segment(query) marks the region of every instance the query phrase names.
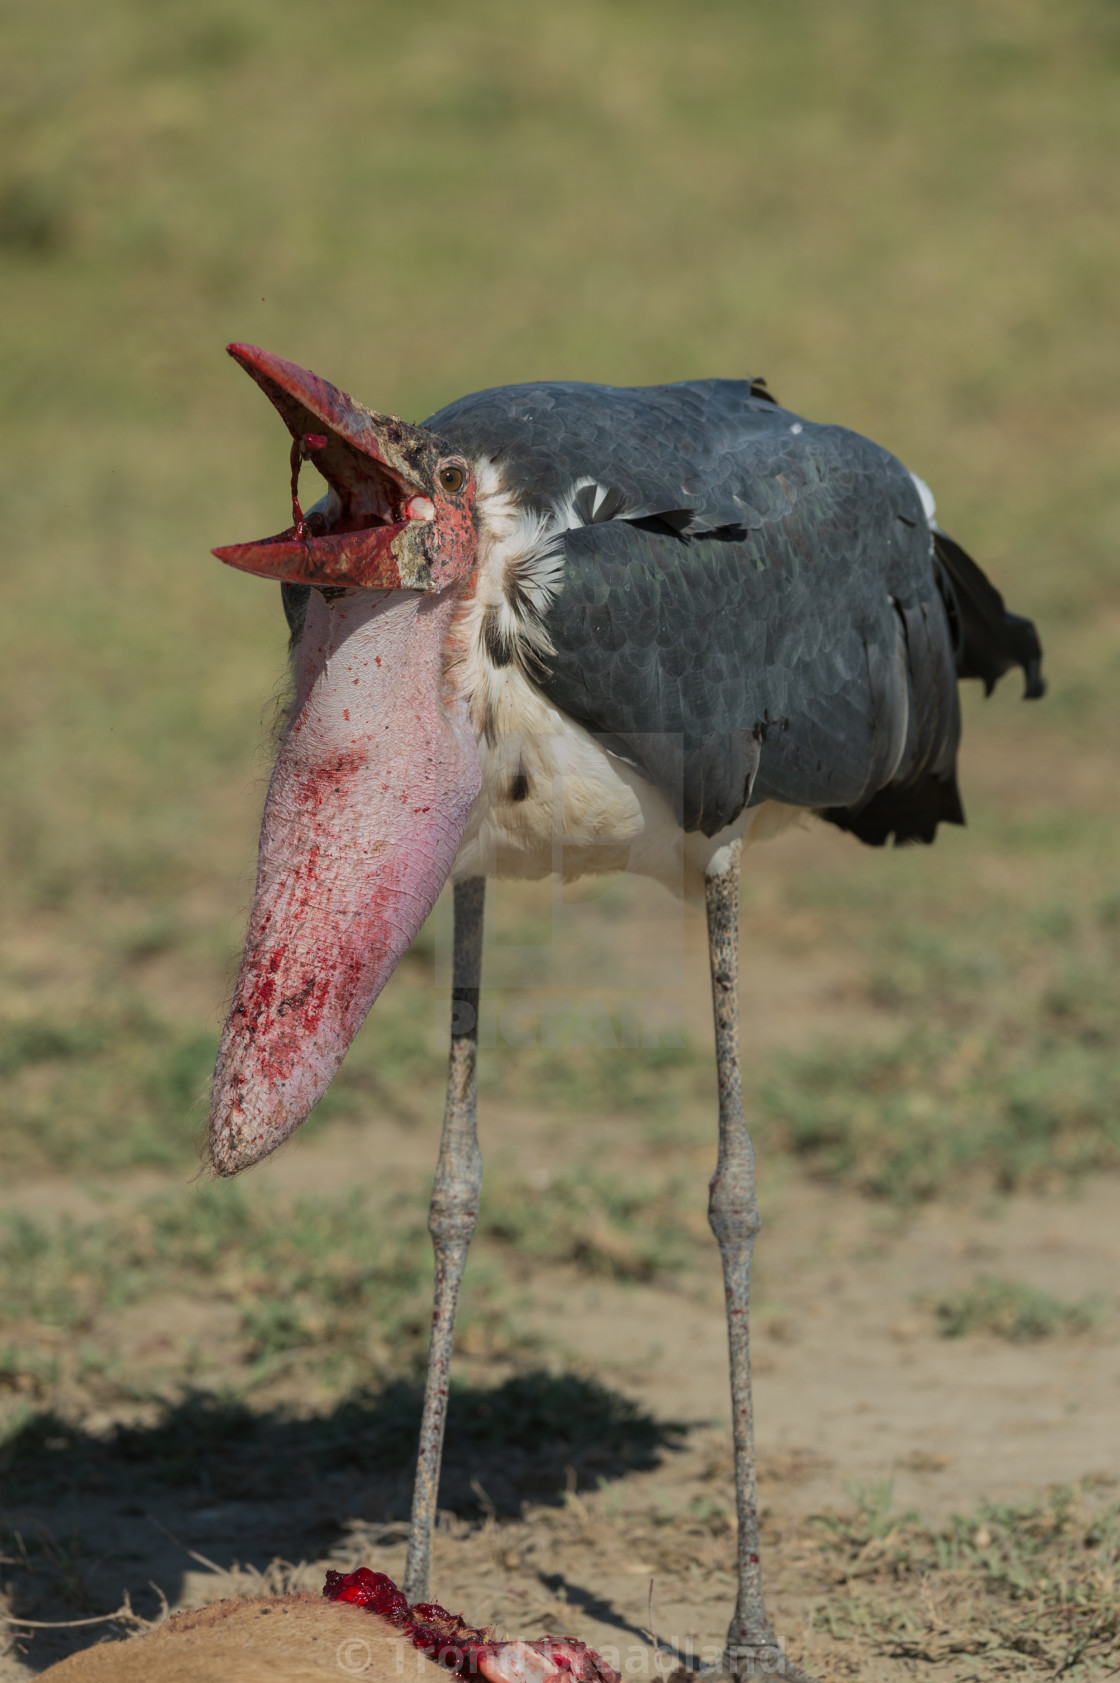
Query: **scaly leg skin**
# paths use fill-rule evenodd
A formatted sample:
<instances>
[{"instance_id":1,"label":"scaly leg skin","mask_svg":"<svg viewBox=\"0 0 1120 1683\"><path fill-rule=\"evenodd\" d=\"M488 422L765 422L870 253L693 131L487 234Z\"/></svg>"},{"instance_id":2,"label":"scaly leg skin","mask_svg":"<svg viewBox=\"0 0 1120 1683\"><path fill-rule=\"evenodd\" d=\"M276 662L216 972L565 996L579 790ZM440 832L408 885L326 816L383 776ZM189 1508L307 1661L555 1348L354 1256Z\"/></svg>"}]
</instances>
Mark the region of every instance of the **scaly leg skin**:
<instances>
[{"instance_id":1,"label":"scaly leg skin","mask_svg":"<svg viewBox=\"0 0 1120 1683\"><path fill-rule=\"evenodd\" d=\"M427 1601L432 1532L435 1519L446 1421L450 1364L457 1302L469 1246L477 1221L483 1166L477 1139L476 1118L478 1017L486 878L472 876L455 884L451 1047L445 1117L429 1215L436 1265L432 1329L403 1592L410 1603Z\"/></svg>"},{"instance_id":2,"label":"scaly leg skin","mask_svg":"<svg viewBox=\"0 0 1120 1683\"><path fill-rule=\"evenodd\" d=\"M706 877L705 891L714 1010L719 1094L719 1153L709 1192L709 1222L718 1242L723 1271L728 1326L737 1519L737 1598L723 1658L713 1675L742 1680L776 1676L799 1683L815 1681L786 1658L775 1635L764 1605L759 1558L759 1529L749 1352L749 1291L753 1245L760 1226L755 1190L754 1155L743 1112L739 1035L738 966L738 913L741 843L736 841L718 855L719 867Z\"/></svg>"}]
</instances>

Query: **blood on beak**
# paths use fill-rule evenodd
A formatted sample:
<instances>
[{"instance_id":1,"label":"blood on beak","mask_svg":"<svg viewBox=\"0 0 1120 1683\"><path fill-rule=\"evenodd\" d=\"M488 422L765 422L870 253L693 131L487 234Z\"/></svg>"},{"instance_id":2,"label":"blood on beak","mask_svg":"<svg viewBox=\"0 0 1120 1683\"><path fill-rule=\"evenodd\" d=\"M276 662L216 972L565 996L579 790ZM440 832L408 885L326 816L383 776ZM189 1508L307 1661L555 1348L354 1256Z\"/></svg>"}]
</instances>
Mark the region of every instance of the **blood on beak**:
<instances>
[{"instance_id":1,"label":"blood on beak","mask_svg":"<svg viewBox=\"0 0 1120 1683\"><path fill-rule=\"evenodd\" d=\"M227 350L266 393L291 432L291 526L270 538L215 548L217 558L239 569L284 582L332 587L438 589L462 576L473 560L473 497L461 498L441 522L431 494L435 464L449 447L428 430L367 409L335 386L287 360L252 346L234 343ZM299 502L299 473L303 462L311 462L328 484L328 496L305 516Z\"/></svg>"}]
</instances>

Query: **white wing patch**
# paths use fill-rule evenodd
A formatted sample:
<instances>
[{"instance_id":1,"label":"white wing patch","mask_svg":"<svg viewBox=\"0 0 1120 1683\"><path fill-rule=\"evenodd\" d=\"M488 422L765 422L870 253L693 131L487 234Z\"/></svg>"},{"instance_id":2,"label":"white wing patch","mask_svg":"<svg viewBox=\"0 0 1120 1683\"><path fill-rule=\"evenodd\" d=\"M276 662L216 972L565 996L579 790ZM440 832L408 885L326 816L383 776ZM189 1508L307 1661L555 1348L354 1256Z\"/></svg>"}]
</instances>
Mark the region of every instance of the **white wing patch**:
<instances>
[{"instance_id":1,"label":"white wing patch","mask_svg":"<svg viewBox=\"0 0 1120 1683\"><path fill-rule=\"evenodd\" d=\"M927 522L931 530L936 529L936 506L933 494L927 483L911 471L910 476L918 492Z\"/></svg>"},{"instance_id":2,"label":"white wing patch","mask_svg":"<svg viewBox=\"0 0 1120 1683\"><path fill-rule=\"evenodd\" d=\"M573 481L567 492L555 505L555 529L561 531L606 522L620 517L626 518L627 500L624 492L617 487L607 486L590 476L583 476Z\"/></svg>"},{"instance_id":3,"label":"white wing patch","mask_svg":"<svg viewBox=\"0 0 1120 1683\"><path fill-rule=\"evenodd\" d=\"M554 522L556 530L560 532L579 528L588 523L576 503L586 504L589 497L599 503L606 494L605 489L591 476L582 476L572 483L566 495L555 505Z\"/></svg>"}]
</instances>

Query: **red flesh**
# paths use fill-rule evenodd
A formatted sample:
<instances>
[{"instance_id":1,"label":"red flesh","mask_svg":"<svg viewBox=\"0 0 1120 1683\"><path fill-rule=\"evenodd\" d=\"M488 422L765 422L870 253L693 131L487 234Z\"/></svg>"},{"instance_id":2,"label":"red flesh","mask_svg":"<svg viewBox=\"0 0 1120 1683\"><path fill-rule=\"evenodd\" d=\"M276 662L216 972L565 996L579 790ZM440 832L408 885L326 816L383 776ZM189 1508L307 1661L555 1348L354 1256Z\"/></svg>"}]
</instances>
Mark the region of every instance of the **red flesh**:
<instances>
[{"instance_id":1,"label":"red flesh","mask_svg":"<svg viewBox=\"0 0 1120 1683\"><path fill-rule=\"evenodd\" d=\"M618 1674L582 1642L545 1637L533 1644L494 1641L488 1630L472 1627L461 1617L432 1602L410 1605L403 1593L387 1575L361 1568L349 1574L327 1571L323 1594L328 1599L348 1602L368 1609L396 1627L407 1640L453 1674L465 1678L481 1674L490 1683L506 1683L507 1678L525 1675L524 1657L538 1656L545 1664L538 1669L543 1678L565 1677L573 1683L620 1683Z\"/></svg>"},{"instance_id":2,"label":"red flesh","mask_svg":"<svg viewBox=\"0 0 1120 1683\"><path fill-rule=\"evenodd\" d=\"M326 446L327 440L325 435L317 434L308 434L293 439L290 456L291 496L294 536L301 541L305 538L304 518L298 497L299 474L301 465L311 451L322 449Z\"/></svg>"}]
</instances>

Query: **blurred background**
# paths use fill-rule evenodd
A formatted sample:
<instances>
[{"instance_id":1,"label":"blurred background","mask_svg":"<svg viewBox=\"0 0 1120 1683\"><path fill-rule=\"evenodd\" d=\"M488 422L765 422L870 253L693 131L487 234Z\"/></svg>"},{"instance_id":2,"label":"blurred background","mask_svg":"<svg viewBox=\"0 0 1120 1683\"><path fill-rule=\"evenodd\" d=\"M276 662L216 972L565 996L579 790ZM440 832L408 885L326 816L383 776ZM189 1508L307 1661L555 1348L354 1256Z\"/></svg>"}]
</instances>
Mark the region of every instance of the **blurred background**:
<instances>
[{"instance_id":1,"label":"blurred background","mask_svg":"<svg viewBox=\"0 0 1120 1683\"><path fill-rule=\"evenodd\" d=\"M1120 13L1110 1L569 0L563 7L341 0L39 0L1 12L0 311L5 552L0 639L3 774L0 1148L5 1168L0 1392L9 1467L24 1468L28 1503L75 1500L74 1443L114 1491L125 1459L182 1490L230 1433L334 1420L360 1396L368 1441L338 1513L399 1519L411 1380L427 1340L425 1208L443 1100L442 910L397 975L304 1139L242 1186L195 1183L207 1080L252 886L256 830L287 667L279 592L218 565L208 549L286 524L286 436L222 348L243 338L311 367L374 407L417 419L475 387L553 377L640 384L709 375L763 375L787 407L869 433L932 484L941 520L1043 634L1051 693L1025 708L1011 676L991 700L967 696L962 783L970 825L924 848L880 856L822 828L756 850L745 872L743 934L752 1118L774 1234L758 1300L776 1352L759 1407L764 1457L802 1454L803 1506L840 1497L854 1466L936 1510L1115 1467L1114 1179L1120 1156L1118 816ZM559 897L549 885L499 888L487 914L502 1008L530 1004L482 1057L482 1121L490 1184L459 1339L467 1385L567 1384L581 1385L589 1435L491 1509L586 1488L626 1474L636 1408L654 1436L672 1415L722 1434L718 1269L703 1215L715 1096L701 931L652 886L625 882ZM1094 1421L1061 1425L1042 1452L996 1411L969 1448L926 1443L930 1421L883 1402L916 1436L896 1453L857 1422L841 1443L812 1406L814 1305L849 1290L867 1345L850 1409L880 1351L885 1397L903 1349L931 1394L959 1394L961 1337L996 1365L970 1373L1008 1406L1037 1380L1041 1338L1104 1380ZM657 983L665 1031L627 1044L626 1002L670 942L680 966ZM691 1562L719 1602L725 1489L681 1494L714 1553ZM673 1338L711 1313L712 1390L684 1396ZM64 1573L55 1541L35 1569L102 1612L82 1549ZM265 1554L326 1548L279 1530ZM478 1519L466 1461L455 1512ZM609 1328L657 1325L623 1351Z\"/></svg>"}]
</instances>

